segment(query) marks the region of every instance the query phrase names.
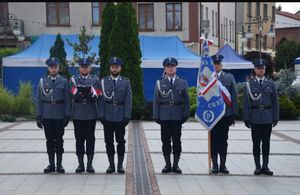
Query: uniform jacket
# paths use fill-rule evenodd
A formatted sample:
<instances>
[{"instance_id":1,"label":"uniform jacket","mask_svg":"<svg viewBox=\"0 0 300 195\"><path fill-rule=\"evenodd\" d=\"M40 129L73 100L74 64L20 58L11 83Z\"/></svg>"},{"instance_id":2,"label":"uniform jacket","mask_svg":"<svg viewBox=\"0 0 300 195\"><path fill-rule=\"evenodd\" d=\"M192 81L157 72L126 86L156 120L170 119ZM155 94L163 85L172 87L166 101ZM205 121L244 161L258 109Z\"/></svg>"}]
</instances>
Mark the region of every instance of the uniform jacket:
<instances>
[{"instance_id":1,"label":"uniform jacket","mask_svg":"<svg viewBox=\"0 0 300 195\"><path fill-rule=\"evenodd\" d=\"M105 118L105 120L113 122L120 122L124 120L124 118L128 118L129 119L131 118L132 102L132 94L130 81L127 77L119 76L115 86L113 79L111 76L107 76L101 79L101 88L103 92L103 98L100 105L101 105L99 109L99 118Z\"/></svg>"},{"instance_id":2,"label":"uniform jacket","mask_svg":"<svg viewBox=\"0 0 300 195\"><path fill-rule=\"evenodd\" d=\"M54 83L53 82L50 75L49 75L40 79L40 81L37 88L36 109L36 116L40 116L44 119L63 119L70 116L70 104L69 87L67 79L62 77L63 76L58 75ZM63 103L54 103L57 101L63 101ZM48 102L51 101L51 103Z\"/></svg>"},{"instance_id":3,"label":"uniform jacket","mask_svg":"<svg viewBox=\"0 0 300 195\"><path fill-rule=\"evenodd\" d=\"M226 87L229 92L231 96L232 107L231 107L226 104L226 108L224 116L228 116L233 115L238 116L238 110L237 93L237 87L236 82L233 75L230 73L226 73L222 71L219 79L222 84Z\"/></svg>"},{"instance_id":4,"label":"uniform jacket","mask_svg":"<svg viewBox=\"0 0 300 195\"><path fill-rule=\"evenodd\" d=\"M276 120L278 121L279 119L279 106L277 92L273 81L265 79L264 80L262 87L260 85L257 79L255 78L254 78L249 81L250 90L251 88L252 97L257 98L257 100L253 100L250 96L246 86L245 85L244 92L243 113L243 117L244 121L250 121L250 123L255 124L272 124L272 122ZM259 109L259 107L263 107L265 109Z\"/></svg>"},{"instance_id":5,"label":"uniform jacket","mask_svg":"<svg viewBox=\"0 0 300 195\"><path fill-rule=\"evenodd\" d=\"M190 114L189 96L188 92L188 88L187 81L176 76L173 87L167 77L161 79L156 83L154 92L153 107L153 118L160 120L181 120L184 118L188 118ZM170 102L174 102L174 104L178 103L182 103L182 105L170 105Z\"/></svg>"},{"instance_id":6,"label":"uniform jacket","mask_svg":"<svg viewBox=\"0 0 300 195\"><path fill-rule=\"evenodd\" d=\"M82 120L93 120L97 119L98 113L98 109L100 102L101 96L95 96L93 98L91 93L88 97L83 97L81 92L80 94L79 90L74 96L72 90L78 86L91 86L95 89L101 89L99 79L97 76L89 75L85 81L82 75L75 75L77 76L73 76L75 83L75 85L71 78L70 81L70 91L72 99L72 117L73 119ZM94 103L89 103L85 104L81 103L76 103L76 101L80 100L84 100L82 99L88 99L92 100L92 99L96 102Z\"/></svg>"}]
</instances>

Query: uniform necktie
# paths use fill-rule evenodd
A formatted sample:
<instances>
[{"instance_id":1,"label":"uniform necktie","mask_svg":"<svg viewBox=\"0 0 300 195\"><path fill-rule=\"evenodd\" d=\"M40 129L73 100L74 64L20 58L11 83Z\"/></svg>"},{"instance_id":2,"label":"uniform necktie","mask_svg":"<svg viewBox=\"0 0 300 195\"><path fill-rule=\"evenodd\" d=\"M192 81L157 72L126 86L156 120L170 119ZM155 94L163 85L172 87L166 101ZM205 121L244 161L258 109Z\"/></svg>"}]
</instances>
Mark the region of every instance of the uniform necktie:
<instances>
[{"instance_id":1,"label":"uniform necktie","mask_svg":"<svg viewBox=\"0 0 300 195\"><path fill-rule=\"evenodd\" d=\"M170 82L173 87L173 78L172 79L171 77Z\"/></svg>"},{"instance_id":2,"label":"uniform necktie","mask_svg":"<svg viewBox=\"0 0 300 195\"><path fill-rule=\"evenodd\" d=\"M263 80L261 78L259 81L261 88L262 86L262 84Z\"/></svg>"},{"instance_id":3,"label":"uniform necktie","mask_svg":"<svg viewBox=\"0 0 300 195\"><path fill-rule=\"evenodd\" d=\"M114 85L116 85L116 80L114 78L113 82L114 80Z\"/></svg>"}]
</instances>

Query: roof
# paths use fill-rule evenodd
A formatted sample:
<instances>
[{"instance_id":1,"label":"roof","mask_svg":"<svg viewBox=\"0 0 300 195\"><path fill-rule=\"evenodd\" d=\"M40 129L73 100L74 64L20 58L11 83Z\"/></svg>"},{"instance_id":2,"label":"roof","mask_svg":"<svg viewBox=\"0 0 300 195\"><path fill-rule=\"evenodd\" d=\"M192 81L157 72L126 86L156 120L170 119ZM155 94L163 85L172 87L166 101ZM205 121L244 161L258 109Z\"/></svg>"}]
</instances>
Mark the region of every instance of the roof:
<instances>
[{"instance_id":1,"label":"roof","mask_svg":"<svg viewBox=\"0 0 300 195\"><path fill-rule=\"evenodd\" d=\"M179 64L177 65L184 67L198 67L201 58L190 49L186 47L182 41L176 35L166 36L140 35L139 38L140 42L140 46L142 54L142 62L141 66L149 68L156 67L162 67L162 62L164 58L169 57L174 57L178 60ZM24 50L14 55L3 58L3 66L28 67L41 67L45 66L45 62L50 55L50 49L54 44L56 38L56 34L42 34L34 43ZM67 56L66 55L67 60L72 60L73 56L73 48L67 43L67 39L74 43L74 42L79 43L78 34L71 34L69 35L61 35L62 39L65 44L65 49ZM99 36L94 36L94 39L90 42L91 52L95 52L98 58L98 46L101 41Z\"/></svg>"},{"instance_id":2,"label":"roof","mask_svg":"<svg viewBox=\"0 0 300 195\"><path fill-rule=\"evenodd\" d=\"M298 20L300 21L300 15L298 15L287 12L280 11L276 11L276 15L277 14L288 17L293 19Z\"/></svg>"},{"instance_id":3,"label":"roof","mask_svg":"<svg viewBox=\"0 0 300 195\"><path fill-rule=\"evenodd\" d=\"M243 57L237 54L228 43L223 48L219 49L219 50L217 53L224 56L224 58L222 62L224 69L252 69L253 67L253 66L252 62L247 60Z\"/></svg>"}]
</instances>

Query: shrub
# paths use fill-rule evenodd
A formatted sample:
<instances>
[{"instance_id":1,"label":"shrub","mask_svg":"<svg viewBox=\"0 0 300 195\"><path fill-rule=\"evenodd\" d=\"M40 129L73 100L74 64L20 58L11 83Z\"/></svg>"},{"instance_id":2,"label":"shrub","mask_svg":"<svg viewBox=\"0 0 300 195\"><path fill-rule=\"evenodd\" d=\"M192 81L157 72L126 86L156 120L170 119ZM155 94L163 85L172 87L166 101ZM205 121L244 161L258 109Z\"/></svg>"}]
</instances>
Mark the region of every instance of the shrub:
<instances>
[{"instance_id":1,"label":"shrub","mask_svg":"<svg viewBox=\"0 0 300 195\"><path fill-rule=\"evenodd\" d=\"M0 120L5 121L11 122L15 121L17 117L23 117L30 118L33 116L34 112L34 105L32 97L33 97L32 89L32 85L28 82L26 83L20 82L19 85L19 92L17 96L11 95L13 94L4 88L0 87Z\"/></svg>"},{"instance_id":2,"label":"shrub","mask_svg":"<svg viewBox=\"0 0 300 195\"><path fill-rule=\"evenodd\" d=\"M190 87L188 91L189 91L190 105L190 116L194 117L197 107L197 99L196 101L197 95L197 88L195 87Z\"/></svg>"},{"instance_id":3,"label":"shrub","mask_svg":"<svg viewBox=\"0 0 300 195\"><path fill-rule=\"evenodd\" d=\"M290 99L286 96L282 96L280 97L279 98L280 117L281 121L282 119L287 120L291 120L298 119L299 115L299 113L297 113L297 110L295 105L293 101L289 100Z\"/></svg>"}]
</instances>

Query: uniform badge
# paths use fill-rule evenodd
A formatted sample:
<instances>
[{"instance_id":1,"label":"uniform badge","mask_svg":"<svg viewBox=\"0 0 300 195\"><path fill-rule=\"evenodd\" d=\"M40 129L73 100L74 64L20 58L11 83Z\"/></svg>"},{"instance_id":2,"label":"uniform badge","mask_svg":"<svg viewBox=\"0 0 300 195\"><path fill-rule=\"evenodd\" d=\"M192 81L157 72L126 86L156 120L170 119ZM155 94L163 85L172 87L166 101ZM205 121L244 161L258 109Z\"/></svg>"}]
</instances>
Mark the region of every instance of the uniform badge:
<instances>
[{"instance_id":1,"label":"uniform badge","mask_svg":"<svg viewBox=\"0 0 300 195\"><path fill-rule=\"evenodd\" d=\"M255 98L257 95L257 93L254 93Z\"/></svg>"},{"instance_id":2,"label":"uniform badge","mask_svg":"<svg viewBox=\"0 0 300 195\"><path fill-rule=\"evenodd\" d=\"M49 89L47 88L45 89L46 93L49 93Z\"/></svg>"}]
</instances>

